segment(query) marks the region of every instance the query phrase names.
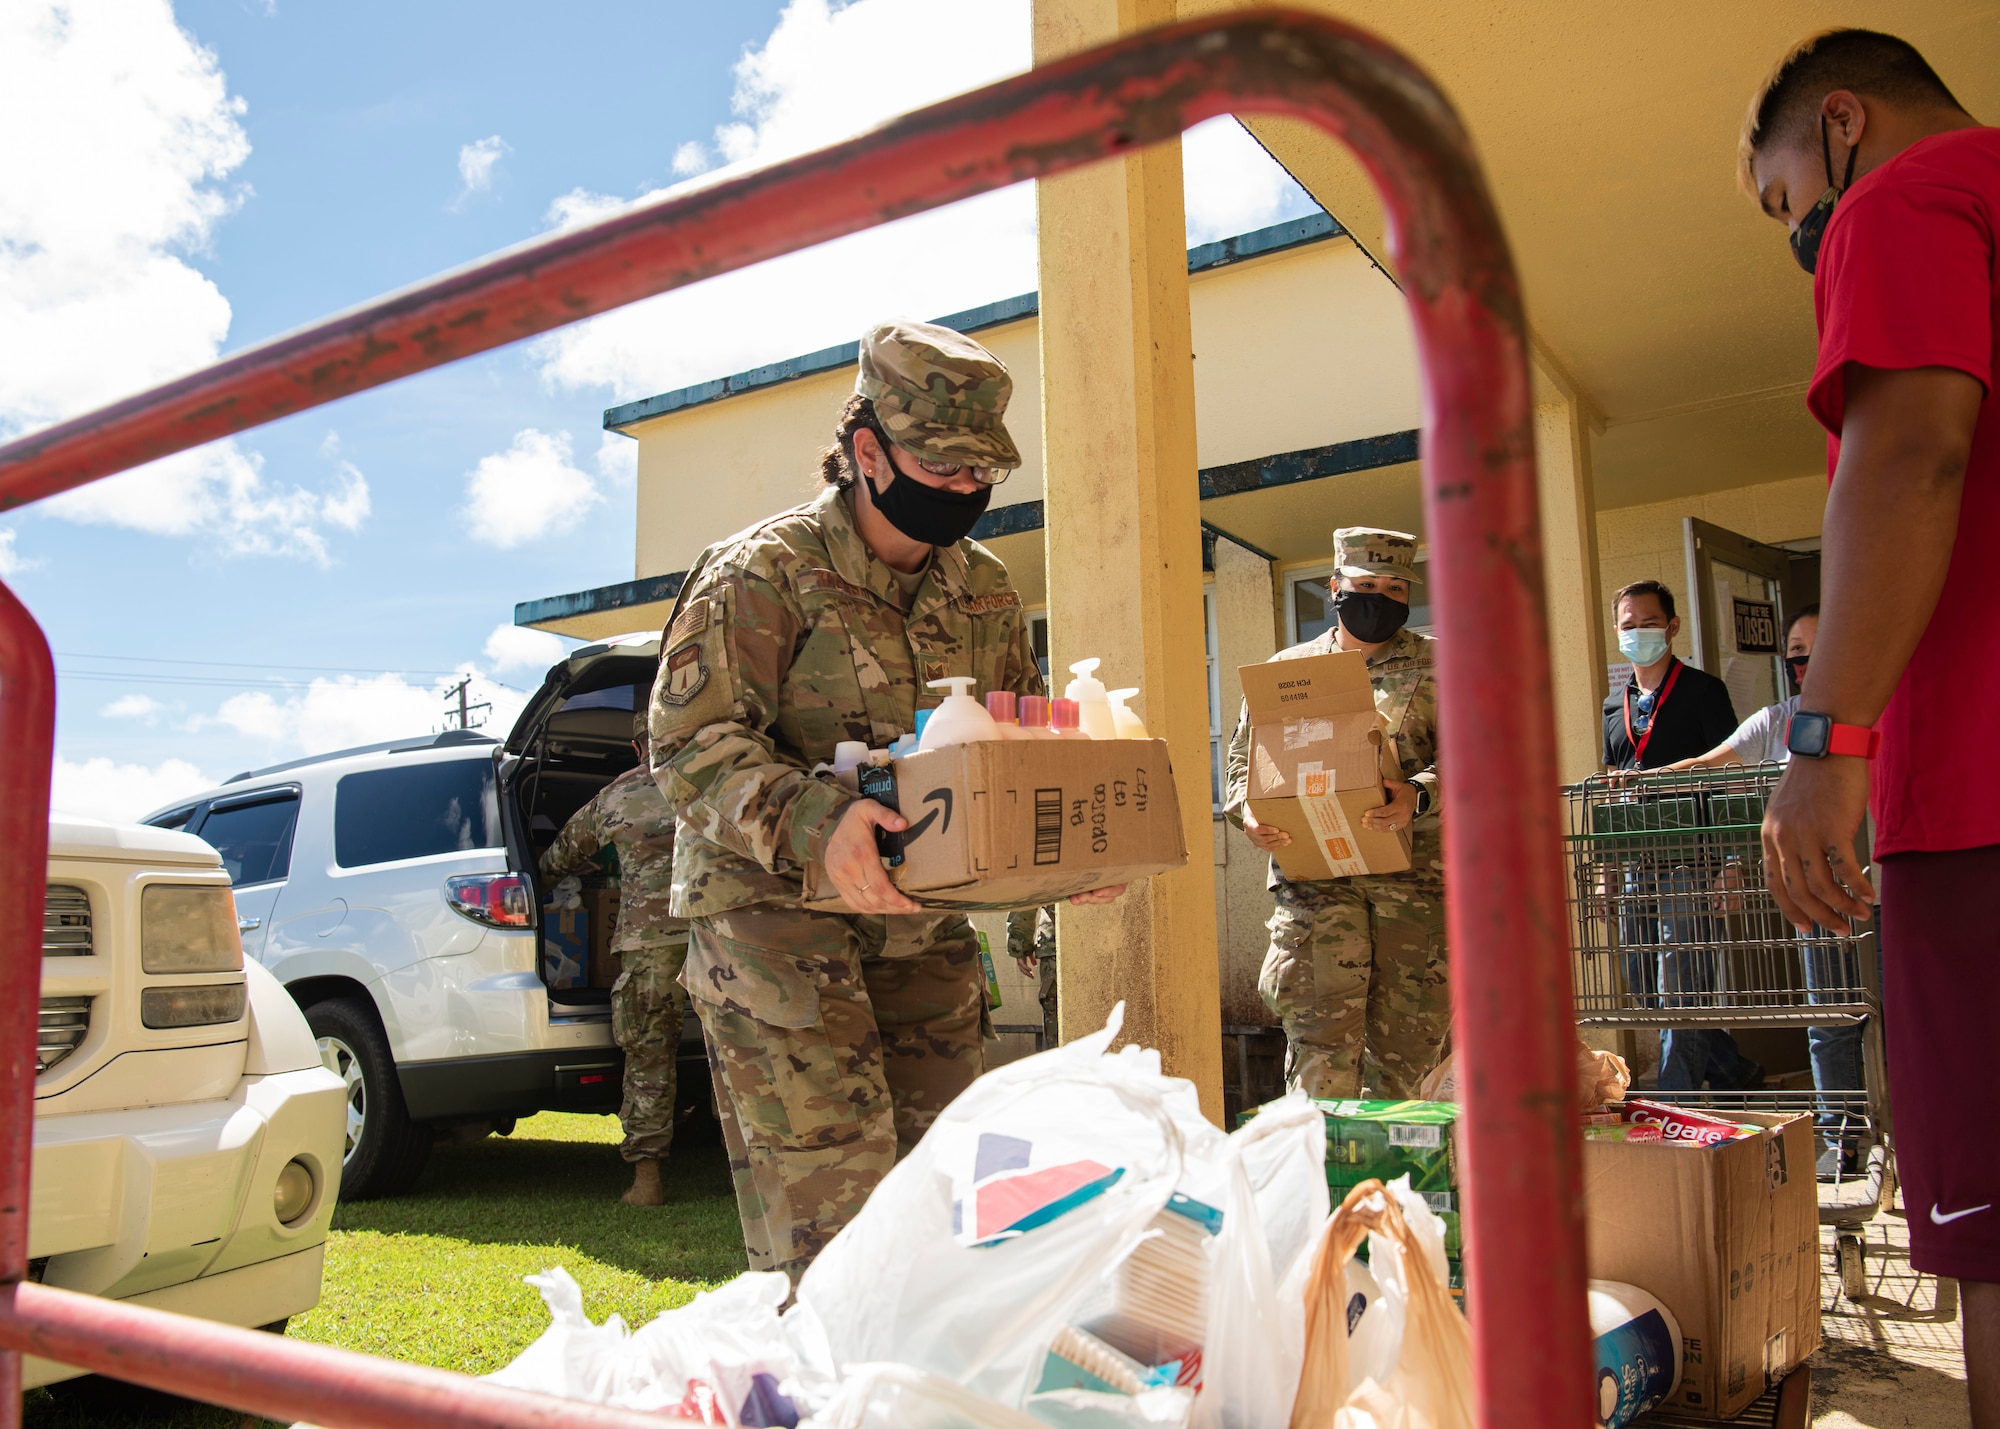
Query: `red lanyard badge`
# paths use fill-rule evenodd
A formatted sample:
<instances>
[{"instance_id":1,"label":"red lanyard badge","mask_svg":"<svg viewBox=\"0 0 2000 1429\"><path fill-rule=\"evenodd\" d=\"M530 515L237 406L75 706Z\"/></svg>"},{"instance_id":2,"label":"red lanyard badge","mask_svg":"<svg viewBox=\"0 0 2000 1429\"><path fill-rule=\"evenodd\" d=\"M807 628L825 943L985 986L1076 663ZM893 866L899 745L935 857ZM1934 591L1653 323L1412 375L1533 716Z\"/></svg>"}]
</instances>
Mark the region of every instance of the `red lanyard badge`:
<instances>
[{"instance_id":1,"label":"red lanyard badge","mask_svg":"<svg viewBox=\"0 0 2000 1429\"><path fill-rule=\"evenodd\" d=\"M1645 752L1658 723L1666 702L1674 687L1682 667L1681 662L1675 659L1655 701L1653 710L1644 731L1635 737L1632 724L1632 692L1637 680L1626 686L1624 694L1624 725L1628 740L1633 746L1635 767L1641 766Z\"/></svg>"}]
</instances>

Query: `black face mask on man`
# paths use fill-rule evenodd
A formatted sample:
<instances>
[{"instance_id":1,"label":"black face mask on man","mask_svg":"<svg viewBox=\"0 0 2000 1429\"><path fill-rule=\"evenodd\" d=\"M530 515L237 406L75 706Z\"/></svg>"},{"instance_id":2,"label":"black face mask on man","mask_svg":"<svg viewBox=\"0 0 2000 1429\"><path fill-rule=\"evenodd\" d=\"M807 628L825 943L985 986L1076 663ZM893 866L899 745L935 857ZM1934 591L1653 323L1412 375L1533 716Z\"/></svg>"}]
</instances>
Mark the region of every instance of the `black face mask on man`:
<instances>
[{"instance_id":1,"label":"black face mask on man","mask_svg":"<svg viewBox=\"0 0 2000 1429\"><path fill-rule=\"evenodd\" d=\"M870 494L878 511L904 536L934 546L949 546L967 537L989 505L993 487L983 484L975 492L963 494L925 484L905 474L892 458L890 442L877 435L892 477L886 491L870 483Z\"/></svg>"},{"instance_id":2,"label":"black face mask on man","mask_svg":"<svg viewBox=\"0 0 2000 1429\"><path fill-rule=\"evenodd\" d=\"M1388 640L1406 624L1409 614L1409 604L1379 592L1338 591L1333 598L1333 607L1339 622L1353 638L1364 644L1379 644Z\"/></svg>"},{"instance_id":3,"label":"black face mask on man","mask_svg":"<svg viewBox=\"0 0 2000 1429\"><path fill-rule=\"evenodd\" d=\"M1844 174L1839 187L1834 186L1825 116L1821 115L1820 122L1824 168L1828 187L1813 207L1802 217L1790 236L1790 244L1795 259L1806 273L1815 274L1819 249L1826 229L1838 200L1851 185L1858 147L1850 147Z\"/></svg>"}]
</instances>

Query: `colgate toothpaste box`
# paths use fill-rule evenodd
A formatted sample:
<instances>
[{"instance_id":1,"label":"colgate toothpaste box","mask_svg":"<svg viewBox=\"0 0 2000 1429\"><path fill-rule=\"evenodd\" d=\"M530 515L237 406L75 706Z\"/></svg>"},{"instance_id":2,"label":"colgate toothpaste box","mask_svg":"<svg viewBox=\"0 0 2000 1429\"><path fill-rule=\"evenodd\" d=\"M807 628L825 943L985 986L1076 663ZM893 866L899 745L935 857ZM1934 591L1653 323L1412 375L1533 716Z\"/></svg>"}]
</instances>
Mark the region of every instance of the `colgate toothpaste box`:
<instances>
[{"instance_id":1,"label":"colgate toothpaste box","mask_svg":"<svg viewBox=\"0 0 2000 1429\"><path fill-rule=\"evenodd\" d=\"M1622 1104L1624 1119L1631 1124L1657 1126L1663 1141L1709 1147L1755 1134L1738 1123L1688 1108L1636 1099L1629 1099Z\"/></svg>"}]
</instances>

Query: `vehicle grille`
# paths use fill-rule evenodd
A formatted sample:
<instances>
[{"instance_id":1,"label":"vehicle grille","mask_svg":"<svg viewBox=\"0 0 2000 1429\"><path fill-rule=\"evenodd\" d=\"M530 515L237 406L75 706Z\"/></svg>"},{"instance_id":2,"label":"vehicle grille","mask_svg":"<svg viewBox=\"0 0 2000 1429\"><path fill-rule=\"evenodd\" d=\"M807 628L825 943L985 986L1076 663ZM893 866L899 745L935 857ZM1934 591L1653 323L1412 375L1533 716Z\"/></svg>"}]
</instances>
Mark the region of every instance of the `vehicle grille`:
<instances>
[{"instance_id":1,"label":"vehicle grille","mask_svg":"<svg viewBox=\"0 0 2000 1429\"><path fill-rule=\"evenodd\" d=\"M37 1074L45 1072L65 1059L81 1044L88 1032L92 998L86 996L43 997L40 1002L37 1054Z\"/></svg>"},{"instance_id":2,"label":"vehicle grille","mask_svg":"<svg viewBox=\"0 0 2000 1429\"><path fill-rule=\"evenodd\" d=\"M48 885L46 893L43 944L43 956L88 956L94 952L89 896L80 888L64 885Z\"/></svg>"}]
</instances>

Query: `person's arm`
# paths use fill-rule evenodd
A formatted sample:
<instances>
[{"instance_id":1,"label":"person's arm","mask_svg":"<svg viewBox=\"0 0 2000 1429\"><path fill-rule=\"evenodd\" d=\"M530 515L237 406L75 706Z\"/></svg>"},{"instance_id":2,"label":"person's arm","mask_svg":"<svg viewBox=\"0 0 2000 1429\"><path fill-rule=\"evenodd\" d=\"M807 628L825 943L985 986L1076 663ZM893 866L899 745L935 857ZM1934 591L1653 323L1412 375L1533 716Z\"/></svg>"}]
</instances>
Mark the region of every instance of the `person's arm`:
<instances>
[{"instance_id":1,"label":"person's arm","mask_svg":"<svg viewBox=\"0 0 2000 1429\"><path fill-rule=\"evenodd\" d=\"M546 880L555 881L571 874L583 872L593 861L603 845L597 798L593 799L572 815L540 860L540 870Z\"/></svg>"},{"instance_id":2,"label":"person's arm","mask_svg":"<svg viewBox=\"0 0 2000 1429\"><path fill-rule=\"evenodd\" d=\"M1800 710L1830 715L1838 723L1869 727L1879 718L1935 609L1954 548L1965 469L1985 388L1966 372L1945 368L1886 370L1848 364L1840 453L1823 525L1820 631L1801 696ZM1854 838L1867 808L1869 761L1848 755L1822 759L1792 759L1767 811L1763 828L1767 883L1782 912L1801 930L1869 916L1875 890L1853 855Z\"/></svg>"},{"instance_id":3,"label":"person's arm","mask_svg":"<svg viewBox=\"0 0 2000 1429\"><path fill-rule=\"evenodd\" d=\"M1744 750L1761 750L1765 744L1767 731L1782 706L1774 705L1761 708L1743 721L1725 740L1703 754L1671 763L1662 767L1663 771L1687 771L1700 768L1717 769L1746 763Z\"/></svg>"}]
</instances>

